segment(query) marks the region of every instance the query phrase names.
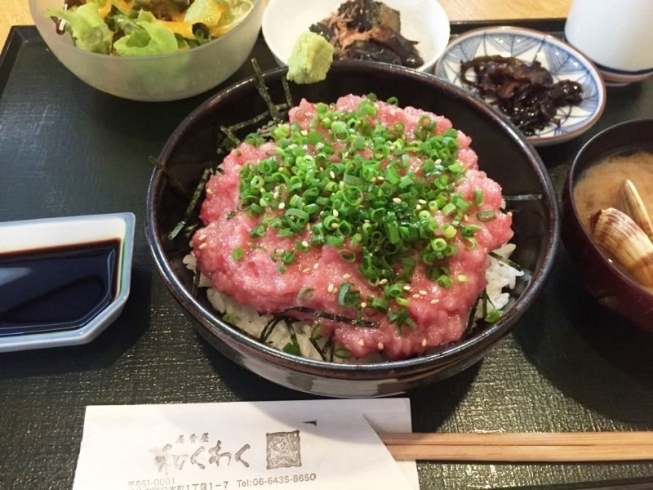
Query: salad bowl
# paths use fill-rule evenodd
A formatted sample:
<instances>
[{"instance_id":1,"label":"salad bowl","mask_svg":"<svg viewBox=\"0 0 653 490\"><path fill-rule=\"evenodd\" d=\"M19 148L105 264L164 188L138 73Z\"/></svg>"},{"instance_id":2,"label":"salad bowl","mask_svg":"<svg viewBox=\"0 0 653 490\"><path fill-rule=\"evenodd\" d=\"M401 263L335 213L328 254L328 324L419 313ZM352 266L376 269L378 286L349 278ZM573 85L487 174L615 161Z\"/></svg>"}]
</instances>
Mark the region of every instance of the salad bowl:
<instances>
[{"instance_id":1,"label":"salad bowl","mask_svg":"<svg viewBox=\"0 0 653 490\"><path fill-rule=\"evenodd\" d=\"M68 33L58 34L54 20L47 15L48 9L63 9L64 0L29 0L30 12L37 28L48 47L61 63L82 81L98 90L122 98L140 101L169 101L187 98L204 92L218 85L234 73L245 61L253 48L260 29L265 0L252 0L252 8L242 21L222 36L195 47L183 49L164 54L144 54L136 56L122 56L96 53L76 46Z\"/></svg>"},{"instance_id":2,"label":"salad bowl","mask_svg":"<svg viewBox=\"0 0 653 490\"><path fill-rule=\"evenodd\" d=\"M171 239L170 233L187 214L189 199L194 193L208 164L216 160L216 136L219 127L233 125L265 113L266 103L258 94L258 82L255 76L229 87L204 102L181 123L171 136L159 156L160 165L151 176L147 197L146 236L157 267L167 287L193 320L199 334L228 358L262 377L290 388L323 396L342 397L384 396L401 392L454 375L476 363L503 337L508 334L522 315L535 300L544 285L552 267L558 243L558 211L553 189L546 170L534 149L518 131L479 99L467 97L464 91L429 75L401 67L386 64L350 61L334 63L325 81L316 84L290 85L289 92L295 104L303 98L312 101L333 102L343 95L375 93L381 101L396 96L400 106L419 107L450 118L454 127L469 135L484 170L502 186L505 194L535 196L531 199L515 201L514 225L516 250L512 257L528 272L514 289L514 297L499 321L474 330L460 341L428 351L423 355L402 360L338 363L301 357L272 347L242 332L216 311L201 291L196 295L193 274L183 262L189 251L184 235ZM284 80L288 69L280 68L262 74L261 78L273 101L284 100Z\"/></svg>"}]
</instances>

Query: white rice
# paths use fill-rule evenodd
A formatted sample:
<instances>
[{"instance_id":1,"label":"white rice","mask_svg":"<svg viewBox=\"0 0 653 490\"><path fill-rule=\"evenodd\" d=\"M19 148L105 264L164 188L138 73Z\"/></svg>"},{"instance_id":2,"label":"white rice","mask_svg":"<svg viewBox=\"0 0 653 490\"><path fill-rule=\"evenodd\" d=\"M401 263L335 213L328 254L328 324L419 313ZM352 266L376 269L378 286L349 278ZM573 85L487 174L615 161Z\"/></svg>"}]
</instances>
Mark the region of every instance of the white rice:
<instances>
[{"instance_id":1,"label":"white rice","mask_svg":"<svg viewBox=\"0 0 653 490\"><path fill-rule=\"evenodd\" d=\"M244 332L256 338L260 338L265 326L274 319L273 315L259 313L251 307L241 305L235 302L232 298L217 291L203 274L200 278L199 287L207 289L207 297L211 305L231 323L235 325ZM510 290L514 289L518 277L523 276L523 272L490 255L490 264L485 274L487 282L486 291L488 301L485 311L478 307L475 318L480 319L486 314L495 309L501 309L508 305L510 298ZM298 344L302 355L307 358L321 360L321 356L310 340L313 327L313 322L294 322L290 328L294 328ZM281 349L293 340L284 321L273 329L266 341L268 345ZM496 255L508 259L515 249L515 244L508 243L493 251ZM196 260L192 252L184 258L184 263L189 270L196 271ZM370 356L364 360L347 359L347 363L358 362L369 362L373 360ZM344 360L336 357L333 361L340 362ZM375 355L374 359L381 358Z\"/></svg>"}]
</instances>

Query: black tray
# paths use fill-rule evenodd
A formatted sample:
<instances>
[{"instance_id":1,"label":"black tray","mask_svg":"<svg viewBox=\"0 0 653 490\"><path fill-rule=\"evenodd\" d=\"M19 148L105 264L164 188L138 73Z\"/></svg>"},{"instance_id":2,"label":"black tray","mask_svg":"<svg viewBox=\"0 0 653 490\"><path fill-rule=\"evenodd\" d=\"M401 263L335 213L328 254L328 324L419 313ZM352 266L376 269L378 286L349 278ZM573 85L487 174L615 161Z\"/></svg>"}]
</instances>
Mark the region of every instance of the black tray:
<instances>
[{"instance_id":1,"label":"black tray","mask_svg":"<svg viewBox=\"0 0 653 490\"><path fill-rule=\"evenodd\" d=\"M147 157L156 155L171 132L187 113L217 89L194 98L173 103L139 103L118 99L91 89L68 72L50 53L33 27L13 27L0 62L0 221L120 211L135 211L138 220L131 296L121 317L97 340L85 346L0 355L0 489L71 489L82 431L85 406L95 404L126 404L299 399L308 396L281 388L247 372L222 357L196 335L190 322L156 275L143 234L146 186L152 170ZM482 362L445 382L410 393L414 430L452 432L485 431L621 431L653 429L653 339L600 310L576 280L566 254L562 249L552 276L541 297L513 331ZM642 478L653 480L653 463L539 465L418 463L422 488L478 488L568 484L574 482ZM612 123L653 114L653 84L653 80L610 92L605 113L592 132L568 143L540 151L559 189L573 155L590 135ZM253 53L264 69L275 67L274 60L261 40ZM562 20L511 23L559 33ZM222 86L251 74L247 64ZM454 34L484 24L453 24Z\"/></svg>"}]
</instances>

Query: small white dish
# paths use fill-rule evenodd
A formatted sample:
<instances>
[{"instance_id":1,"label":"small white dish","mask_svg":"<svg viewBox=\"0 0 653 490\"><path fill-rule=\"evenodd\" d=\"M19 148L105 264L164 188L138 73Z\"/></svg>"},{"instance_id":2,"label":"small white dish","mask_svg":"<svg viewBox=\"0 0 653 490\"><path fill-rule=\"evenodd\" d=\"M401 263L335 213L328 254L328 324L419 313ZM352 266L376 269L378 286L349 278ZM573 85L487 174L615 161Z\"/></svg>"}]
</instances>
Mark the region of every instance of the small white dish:
<instances>
[{"instance_id":1,"label":"small white dish","mask_svg":"<svg viewBox=\"0 0 653 490\"><path fill-rule=\"evenodd\" d=\"M93 340L119 316L129 295L130 289L135 219L132 213L107 214L17 221L0 223L0 291L5 290L0 302L0 352L67 346L87 343ZM82 271L82 265L77 261L82 249L87 250L84 264L106 272L106 291L101 290L101 280ZM91 294L92 306L83 314L69 309L83 306L72 300L78 291ZM66 321L60 320L33 320L48 315L67 317ZM102 255L96 250L101 246L111 258L102 263ZM40 280L44 277L58 278L69 274L74 276L53 281ZM47 308L47 313L35 312ZM74 275L77 268L81 271Z\"/></svg>"},{"instance_id":2,"label":"small white dish","mask_svg":"<svg viewBox=\"0 0 653 490\"><path fill-rule=\"evenodd\" d=\"M473 30L459 36L452 41L436 65L435 70L436 76L473 93L476 89L460 82L461 63L477 57L498 55L506 57L514 57L529 63L537 60L550 72L555 82L562 80L570 80L578 82L583 88L583 100L580 105L563 107L558 109L559 126L552 123L528 138L534 146L546 146L570 140L585 132L597 122L605 107L606 93L604 81L591 61L578 51L554 36L546 33L519 27L501 26Z\"/></svg>"},{"instance_id":3,"label":"small white dish","mask_svg":"<svg viewBox=\"0 0 653 490\"><path fill-rule=\"evenodd\" d=\"M262 28L263 37L279 66L286 66L298 37L303 33L308 31L310 26L326 18L338 8L346 0L321 0L317 1L295 0L270 0L263 15ZM401 33L405 38L417 42L416 47L425 63L416 70L430 72L448 45L450 33L450 23L445 11L436 0L384 0L384 4L400 12L401 19Z\"/></svg>"}]
</instances>

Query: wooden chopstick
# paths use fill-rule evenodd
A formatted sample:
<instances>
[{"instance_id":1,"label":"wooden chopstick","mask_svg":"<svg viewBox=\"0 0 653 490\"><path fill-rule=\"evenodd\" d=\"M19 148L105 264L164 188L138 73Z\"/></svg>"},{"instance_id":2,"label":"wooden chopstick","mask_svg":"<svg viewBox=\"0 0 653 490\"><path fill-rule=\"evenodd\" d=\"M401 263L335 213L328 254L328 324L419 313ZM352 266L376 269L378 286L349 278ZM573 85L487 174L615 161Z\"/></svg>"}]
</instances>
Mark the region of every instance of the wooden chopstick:
<instances>
[{"instance_id":1,"label":"wooden chopstick","mask_svg":"<svg viewBox=\"0 0 653 490\"><path fill-rule=\"evenodd\" d=\"M378 435L396 460L478 461L513 462L588 462L653 460L653 432L641 432L546 433L477 433L466 434L436 433L429 434L417 433L382 433Z\"/></svg>"}]
</instances>

